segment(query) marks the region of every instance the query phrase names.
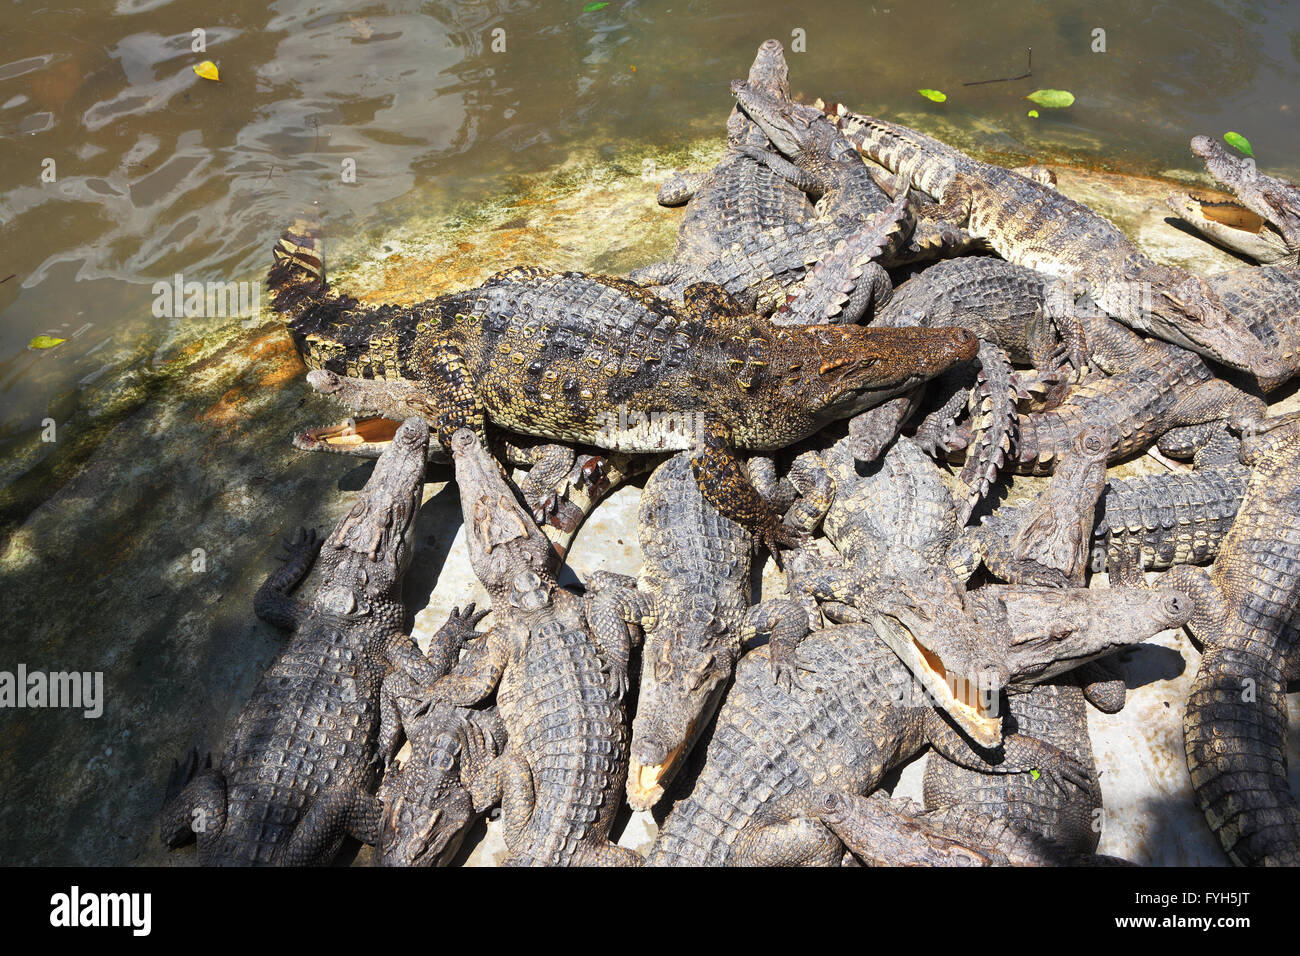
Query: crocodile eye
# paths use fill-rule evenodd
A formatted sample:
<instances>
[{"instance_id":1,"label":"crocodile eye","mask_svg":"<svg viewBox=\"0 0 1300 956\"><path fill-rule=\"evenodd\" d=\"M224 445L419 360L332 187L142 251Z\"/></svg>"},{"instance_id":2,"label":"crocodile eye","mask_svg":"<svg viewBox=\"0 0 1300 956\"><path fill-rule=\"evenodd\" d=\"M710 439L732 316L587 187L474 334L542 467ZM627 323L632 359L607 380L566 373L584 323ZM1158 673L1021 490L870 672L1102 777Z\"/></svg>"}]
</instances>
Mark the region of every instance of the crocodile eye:
<instances>
[{"instance_id":1,"label":"crocodile eye","mask_svg":"<svg viewBox=\"0 0 1300 956\"><path fill-rule=\"evenodd\" d=\"M660 683L667 683L670 679L673 672L673 664L666 658L662 658L655 663L654 675L656 680Z\"/></svg>"},{"instance_id":2,"label":"crocodile eye","mask_svg":"<svg viewBox=\"0 0 1300 956\"><path fill-rule=\"evenodd\" d=\"M836 810L839 800L839 795L834 791L826 791L823 795L820 802L822 809L828 812L832 812Z\"/></svg>"}]
</instances>

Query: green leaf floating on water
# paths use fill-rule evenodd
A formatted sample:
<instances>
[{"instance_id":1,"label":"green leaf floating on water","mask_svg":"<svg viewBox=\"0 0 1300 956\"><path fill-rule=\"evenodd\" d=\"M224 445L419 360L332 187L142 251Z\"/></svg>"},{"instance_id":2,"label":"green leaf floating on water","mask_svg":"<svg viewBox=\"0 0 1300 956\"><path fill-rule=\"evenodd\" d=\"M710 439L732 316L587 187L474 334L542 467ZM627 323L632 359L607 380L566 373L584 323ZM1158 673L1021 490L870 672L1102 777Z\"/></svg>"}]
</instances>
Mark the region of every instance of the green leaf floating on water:
<instances>
[{"instance_id":1,"label":"green leaf floating on water","mask_svg":"<svg viewBox=\"0 0 1300 956\"><path fill-rule=\"evenodd\" d=\"M29 348L34 349L47 349L55 347L65 342L67 339L43 335L40 335L33 338L29 343Z\"/></svg>"},{"instance_id":2,"label":"green leaf floating on water","mask_svg":"<svg viewBox=\"0 0 1300 956\"><path fill-rule=\"evenodd\" d=\"M605 7L609 6L609 2L589 2L583 6L583 12L591 12L602 9Z\"/></svg>"},{"instance_id":3,"label":"green leaf floating on water","mask_svg":"<svg viewBox=\"0 0 1300 956\"><path fill-rule=\"evenodd\" d=\"M942 91L930 89L920 89L916 91L928 99L934 102L939 103L945 102L947 98L946 94Z\"/></svg>"},{"instance_id":4,"label":"green leaf floating on water","mask_svg":"<svg viewBox=\"0 0 1300 956\"><path fill-rule=\"evenodd\" d=\"M1244 154L1253 158L1253 152L1251 144L1245 137L1238 133L1230 131L1224 134L1224 139L1228 144Z\"/></svg>"},{"instance_id":5,"label":"green leaf floating on water","mask_svg":"<svg viewBox=\"0 0 1300 956\"><path fill-rule=\"evenodd\" d=\"M1032 779L1036 781L1040 778L1041 775L1039 770L1035 768L1031 768L1031 771L1030 771Z\"/></svg>"},{"instance_id":6,"label":"green leaf floating on water","mask_svg":"<svg viewBox=\"0 0 1300 956\"><path fill-rule=\"evenodd\" d=\"M1036 109L1032 109L1028 111L1027 116L1030 118L1038 118L1039 114Z\"/></svg>"},{"instance_id":7,"label":"green leaf floating on water","mask_svg":"<svg viewBox=\"0 0 1300 956\"><path fill-rule=\"evenodd\" d=\"M1062 108L1071 106L1075 101L1074 95L1070 91L1045 89L1032 92L1025 98L1038 105L1049 108Z\"/></svg>"}]
</instances>

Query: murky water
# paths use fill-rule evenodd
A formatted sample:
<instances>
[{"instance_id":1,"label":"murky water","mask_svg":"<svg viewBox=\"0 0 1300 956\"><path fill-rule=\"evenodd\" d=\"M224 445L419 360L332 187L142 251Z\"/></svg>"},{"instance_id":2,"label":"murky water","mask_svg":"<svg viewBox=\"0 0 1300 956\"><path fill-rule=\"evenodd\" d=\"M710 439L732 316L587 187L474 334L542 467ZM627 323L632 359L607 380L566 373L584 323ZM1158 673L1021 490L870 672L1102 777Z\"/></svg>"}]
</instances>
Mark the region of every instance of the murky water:
<instances>
[{"instance_id":1,"label":"murky water","mask_svg":"<svg viewBox=\"0 0 1300 956\"><path fill-rule=\"evenodd\" d=\"M186 281L257 283L274 238L303 203L320 199L333 230L351 234L378 229L414 207L435 212L499 187L515 172L545 168L579 147L681 141L722 130L729 78L743 75L759 41L774 35L786 43L795 91L808 99L820 95L952 135L996 155L1046 156L1153 172L1192 167L1185 145L1192 134L1237 130L1251 139L1262 168L1295 168L1300 150L1300 6L1278 2L1156 3L1140 14L1125 2L828 2L798 14L786 3L618 0L588 12L581 1L327 4L311 0L214 4L180 0L101 0L76 9L16 2L0 14L0 462L22 448L21 464L0 471L0 487L57 453L58 443L37 444L43 421L60 425L82 414L227 316L174 317L153 287L181 273ZM1024 94L1041 87L1072 90L1076 105L1029 119ZM207 58L218 63L221 83L200 80L191 68ZM962 84L1023 73L1032 46L1032 76L1009 83ZM68 340L47 352L27 348L40 333ZM931 105L916 94L918 86L944 90L948 102ZM195 30L205 31L206 52L195 52Z\"/></svg>"}]
</instances>

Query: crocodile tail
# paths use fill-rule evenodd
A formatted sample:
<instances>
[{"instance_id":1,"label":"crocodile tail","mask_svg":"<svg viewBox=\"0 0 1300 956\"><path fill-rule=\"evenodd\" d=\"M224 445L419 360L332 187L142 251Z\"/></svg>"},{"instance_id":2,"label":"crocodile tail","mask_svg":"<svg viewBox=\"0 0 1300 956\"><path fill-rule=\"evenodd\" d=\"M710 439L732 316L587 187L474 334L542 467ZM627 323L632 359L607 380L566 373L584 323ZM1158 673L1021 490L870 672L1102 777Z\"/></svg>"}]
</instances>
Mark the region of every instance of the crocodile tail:
<instances>
[{"instance_id":1,"label":"crocodile tail","mask_svg":"<svg viewBox=\"0 0 1300 956\"><path fill-rule=\"evenodd\" d=\"M267 280L274 310L282 315L298 313L309 303L318 301L328 295L329 289L325 274L323 235L320 218L313 213L296 219L280 237L273 250L273 262Z\"/></svg>"},{"instance_id":2,"label":"crocodile tail","mask_svg":"<svg viewBox=\"0 0 1300 956\"><path fill-rule=\"evenodd\" d=\"M840 104L826 104L822 109L856 148L871 160L895 173L908 177L912 183L936 198L940 198L956 173L967 171L973 164L969 158L944 143L904 126L848 110Z\"/></svg>"},{"instance_id":3,"label":"crocodile tail","mask_svg":"<svg viewBox=\"0 0 1300 956\"><path fill-rule=\"evenodd\" d=\"M397 378L397 346L402 339L396 318L400 311L390 307L366 308L351 296L341 295L331 289L325 271L323 231L319 217L311 212L295 220L276 242L267 281L274 311L281 316L305 364L311 369L324 369L343 376Z\"/></svg>"},{"instance_id":4,"label":"crocodile tail","mask_svg":"<svg viewBox=\"0 0 1300 956\"><path fill-rule=\"evenodd\" d=\"M979 354L980 370L969 400L971 441L960 477L970 491L966 500L957 506L958 524L964 525L974 510L987 495L1001 473L1018 433L1017 395L1009 359L1001 348L989 342L981 342Z\"/></svg>"},{"instance_id":5,"label":"crocodile tail","mask_svg":"<svg viewBox=\"0 0 1300 956\"><path fill-rule=\"evenodd\" d=\"M1290 789L1286 773L1287 711L1283 674L1275 661L1238 646L1208 646L1188 700L1184 728L1188 766L1199 805L1230 858L1239 865L1300 865L1300 813Z\"/></svg>"}]
</instances>

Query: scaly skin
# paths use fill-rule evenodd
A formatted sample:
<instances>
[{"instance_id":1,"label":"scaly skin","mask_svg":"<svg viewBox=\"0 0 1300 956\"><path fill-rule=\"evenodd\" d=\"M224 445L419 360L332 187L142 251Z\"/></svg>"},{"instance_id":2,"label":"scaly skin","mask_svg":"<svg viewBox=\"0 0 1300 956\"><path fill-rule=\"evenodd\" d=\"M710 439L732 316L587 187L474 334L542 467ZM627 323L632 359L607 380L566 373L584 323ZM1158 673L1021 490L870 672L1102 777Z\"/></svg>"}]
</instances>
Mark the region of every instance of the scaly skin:
<instances>
[{"instance_id":1,"label":"scaly skin","mask_svg":"<svg viewBox=\"0 0 1300 956\"><path fill-rule=\"evenodd\" d=\"M1084 587L1096 506L1106 484L1106 459L1113 442L1107 430L1092 425L1079 432L1069 453L1063 456L1047 488L1035 502L1007 516L995 511L982 525L965 534L948 557L950 567L960 553L962 571L969 573L980 561L997 577L1011 584L1031 584L1055 587Z\"/></svg>"},{"instance_id":2,"label":"scaly skin","mask_svg":"<svg viewBox=\"0 0 1300 956\"><path fill-rule=\"evenodd\" d=\"M827 789L814 798L812 816L830 828L859 860L870 866L1058 866L1129 865L1125 860L1068 850L1040 835L1015 825L1004 818L985 814L974 808L959 806L928 810L906 798L890 798L879 792L867 797Z\"/></svg>"},{"instance_id":3,"label":"scaly skin","mask_svg":"<svg viewBox=\"0 0 1300 956\"><path fill-rule=\"evenodd\" d=\"M1208 173L1234 192L1241 205L1188 193L1170 195L1168 202L1175 213L1214 242L1261 262L1261 268L1241 268L1209 276L1207 280L1229 311L1241 319L1264 344L1284 356L1291 375L1300 369L1300 249L1300 190L1292 182L1259 173L1252 159L1231 155L1225 147L1209 137L1197 136L1191 142L1192 151L1204 160Z\"/></svg>"},{"instance_id":4,"label":"scaly skin","mask_svg":"<svg viewBox=\"0 0 1300 956\"><path fill-rule=\"evenodd\" d=\"M1109 376L1093 376L1074 387L1065 402L1050 411L1022 415L1019 420L1019 442L1014 465L1019 472L1049 474L1083 428L1095 425L1110 429L1115 438L1108 460L1114 462L1147 449L1153 443L1172 454L1181 453L1163 440L1167 433L1186 426L1217 422L1249 423L1264 419L1264 401L1214 377L1206 363L1195 353L1155 340L1144 340L1113 321L1093 316L1085 319L1088 348L1093 359Z\"/></svg>"},{"instance_id":5,"label":"scaly skin","mask_svg":"<svg viewBox=\"0 0 1300 956\"><path fill-rule=\"evenodd\" d=\"M1181 565L1166 576L1195 595L1197 611L1190 628L1205 648L1187 705L1184 728L1189 769L1199 805L1231 860L1238 865L1300 865L1300 812L1288 784L1286 766L1287 714L1285 678L1293 672L1297 639L1295 615L1300 596L1300 426L1292 419L1243 443L1243 460L1254 468L1240 510L1210 571Z\"/></svg>"},{"instance_id":6,"label":"scaly skin","mask_svg":"<svg viewBox=\"0 0 1300 956\"><path fill-rule=\"evenodd\" d=\"M967 228L972 236L984 238L1005 259L1078 284L1112 317L1134 328L1254 375L1270 386L1289 377L1288 363L1259 342L1240 319L1230 313L1205 280L1186 271L1158 263L1137 249L1113 224L1054 189L1014 171L978 161L934 139L903 126L841 109L835 112L846 135L867 157L904 176L941 201L940 217Z\"/></svg>"},{"instance_id":7,"label":"scaly skin","mask_svg":"<svg viewBox=\"0 0 1300 956\"><path fill-rule=\"evenodd\" d=\"M636 865L640 857L611 843L607 837L619 804L627 767L627 739L623 704L631 639L622 619L601 601L585 600L556 584L557 556L528 513L519 506L493 458L471 430L461 428L449 440L466 523L471 566L493 600L494 625L481 639L482 646L469 665L437 680L428 691L431 705L474 706L495 692L508 746L470 783L474 809L480 812L500 799L510 863L520 865Z\"/></svg>"},{"instance_id":8,"label":"scaly skin","mask_svg":"<svg viewBox=\"0 0 1300 956\"><path fill-rule=\"evenodd\" d=\"M429 677L430 666L404 631L405 610L401 600L401 581L414 549L408 535L419 507L429 433L424 421L411 419L403 423L351 510L321 546L313 534L301 533L290 546L290 561L261 587L255 603L259 616L294 631L242 710L219 768L199 768L196 752L173 769L161 821L162 839L173 848L197 836L199 862L208 865L325 865L336 855L346 835L373 844L379 836L380 806L373 793L376 771L391 755L396 736L395 693ZM289 592L307 573L320 547L321 584L311 605L298 602Z\"/></svg>"},{"instance_id":9,"label":"scaly skin","mask_svg":"<svg viewBox=\"0 0 1300 956\"><path fill-rule=\"evenodd\" d=\"M405 310L361 308L333 295L309 262L287 255L274 266L269 283L296 339L309 346L312 339L339 346L308 379L316 388L341 394L364 394L368 406L381 406L387 394L400 394L403 407L420 407L444 444L456 429L469 426L486 444L488 424L561 442L578 442L613 451L642 452L694 450L692 462L704 496L725 515L745 525L773 549L795 540L748 480L732 449L775 450L809 436L831 421L856 414L974 355L976 338L962 329L779 328L742 310L717 286L691 286L684 307L656 297L626 280L521 268L501 273L474 290L449 294ZM401 381L365 380L376 368L375 356L395 354L395 365L384 359L381 369L402 375ZM321 356L307 347L309 366ZM375 348L374 339L397 344Z\"/></svg>"},{"instance_id":10,"label":"scaly skin","mask_svg":"<svg viewBox=\"0 0 1300 956\"><path fill-rule=\"evenodd\" d=\"M385 866L421 866L444 865L456 854L464 835L477 818L469 789L481 770L504 749L505 731L496 708L475 710L423 703L407 696L395 699L403 730L412 747L410 757L399 767L389 767L377 794L383 808L379 862ZM472 602L462 614L457 607L446 625L432 639L428 653L431 679L444 677L457 662L461 646L475 635L474 626L487 612L475 612Z\"/></svg>"},{"instance_id":11,"label":"scaly skin","mask_svg":"<svg viewBox=\"0 0 1300 956\"><path fill-rule=\"evenodd\" d=\"M1192 602L1177 592L1148 595L1132 591L1085 601L1072 592L1003 588L969 613L934 598L922 580L892 583L876 595L871 625L845 625L814 632L800 646L798 656L808 669L800 684L787 688L771 683L765 647L742 657L732 688L720 712L701 769L665 821L649 861L660 865L779 864L838 864L843 850L837 838L809 814L818 789L832 788L857 795L874 789L888 770L916 754L927 742L949 759L970 767L996 767L995 772L1031 776L1031 770L1063 787L1088 785L1087 771L1050 744L1015 731L978 745L948 722L976 705L937 691L960 674L970 673L984 693L986 676L1005 683L1052 678L1058 671L1187 619ZM936 684L928 678L949 664L949 656L982 660L996 675L952 670ZM1164 609L1164 614L1120 616L1117 628L1115 611L1145 602Z\"/></svg>"},{"instance_id":12,"label":"scaly skin","mask_svg":"<svg viewBox=\"0 0 1300 956\"><path fill-rule=\"evenodd\" d=\"M1250 477L1250 470L1239 464L1227 464L1190 472L1171 472L1126 479L1110 478L1101 501L1101 511L1094 531L1093 570L1108 572L1112 586L1142 586L1143 572L1165 570L1178 565L1207 563L1217 557L1224 539L1236 518Z\"/></svg>"},{"instance_id":13,"label":"scaly skin","mask_svg":"<svg viewBox=\"0 0 1300 956\"><path fill-rule=\"evenodd\" d=\"M767 139L759 127L736 106L727 120L727 150L722 159L706 173L674 176L659 189L659 202L664 205L678 205L689 200L678 234L673 256L668 262L650 266L634 274L653 274L661 284L676 281L702 261L719 255L744 238L768 229L810 217L813 205L804 192L741 150L741 146L766 147ZM749 73L749 84L785 96L789 95L788 69L779 40L770 39L761 44Z\"/></svg>"},{"instance_id":14,"label":"scaly skin","mask_svg":"<svg viewBox=\"0 0 1300 956\"><path fill-rule=\"evenodd\" d=\"M1100 839L1099 813L1102 798L1087 727L1086 705L1082 689L1067 680L1008 691L1007 706L1019 732L1047 741L1087 768L1088 781L1085 787L1062 789L1042 776L987 774L956 765L937 756L928 761L924 778L924 799L927 808L964 807L1007 820L1020 829L1039 834L1068 851L1092 852Z\"/></svg>"},{"instance_id":15,"label":"scaly skin","mask_svg":"<svg viewBox=\"0 0 1300 956\"><path fill-rule=\"evenodd\" d=\"M627 787L629 804L635 809L648 809L657 802L715 710L741 651L742 640L760 630L768 632L775 678L790 681L786 663L809 628L804 610L790 601L773 599L751 608L751 560L754 539L745 529L708 506L698 489L687 456L678 455L661 465L647 482L641 496L638 528L643 564L637 587L649 598L653 619L644 636L638 709L632 727L631 761Z\"/></svg>"}]
</instances>

